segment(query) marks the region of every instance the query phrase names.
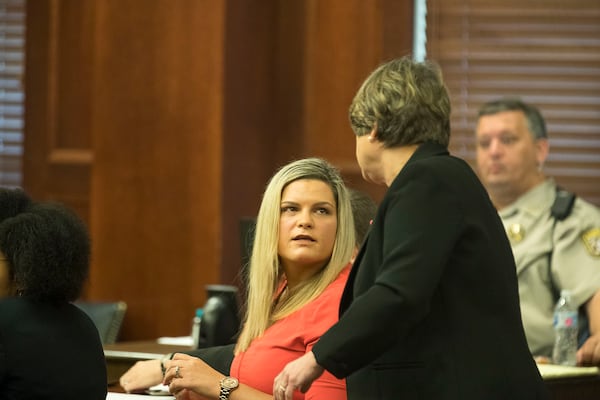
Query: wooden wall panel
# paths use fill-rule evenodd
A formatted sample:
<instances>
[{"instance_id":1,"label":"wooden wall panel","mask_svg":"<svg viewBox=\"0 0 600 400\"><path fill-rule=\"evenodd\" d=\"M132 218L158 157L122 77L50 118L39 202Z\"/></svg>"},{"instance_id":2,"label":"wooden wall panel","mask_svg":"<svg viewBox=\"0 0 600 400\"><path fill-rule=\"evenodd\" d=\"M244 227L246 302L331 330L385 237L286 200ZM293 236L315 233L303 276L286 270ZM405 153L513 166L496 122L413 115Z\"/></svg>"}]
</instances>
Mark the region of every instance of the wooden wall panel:
<instances>
[{"instance_id":1,"label":"wooden wall panel","mask_svg":"<svg viewBox=\"0 0 600 400\"><path fill-rule=\"evenodd\" d=\"M29 3L28 39L26 183L34 197L47 198L60 192L60 199L88 214L93 244L92 278L85 297L89 300L124 300L129 304L121 339L132 340L187 334L194 308L204 304L206 283L235 283L240 267L239 218L256 214L266 182L279 166L297 157L324 156L338 165L354 186L376 194L378 189L362 180L354 159L354 141L347 119L347 108L359 84L378 63L401 52L412 39L412 27L404 23L413 2L341 0L219 0L107 0L100 2L69 0L42 0ZM57 172L43 172L51 165Z\"/></svg>"},{"instance_id":2,"label":"wooden wall panel","mask_svg":"<svg viewBox=\"0 0 600 400\"><path fill-rule=\"evenodd\" d=\"M345 164L356 165L354 158L355 140L348 121L348 107L362 80L381 59L382 15L381 2L366 2L359 0L338 0L325 2L311 0L307 24L307 53L305 62L309 67L305 86L306 128L305 135L306 151L317 152L326 158Z\"/></svg>"},{"instance_id":3,"label":"wooden wall panel","mask_svg":"<svg viewBox=\"0 0 600 400\"><path fill-rule=\"evenodd\" d=\"M75 0L28 2L27 9L26 78L24 151L25 155L23 187L35 198L60 201L73 208L89 224L90 169L92 161L91 140L91 103L93 48L89 45L93 40L93 7L91 2L82 2Z\"/></svg>"},{"instance_id":4,"label":"wooden wall panel","mask_svg":"<svg viewBox=\"0 0 600 400\"><path fill-rule=\"evenodd\" d=\"M274 166L280 166L292 160L305 156L304 135L306 127L305 102L305 92L304 88L306 77L310 67L306 62L307 50L306 43L307 0L278 0L278 5L276 17L276 40L274 50L274 70L273 79L275 83L274 92L274 108L269 120L274 125L276 132L274 139Z\"/></svg>"},{"instance_id":5,"label":"wooden wall panel","mask_svg":"<svg viewBox=\"0 0 600 400\"><path fill-rule=\"evenodd\" d=\"M274 93L276 85L275 49L277 37L276 30L277 1L238 0L229 2L227 13L224 76L223 146L222 173L222 233L220 283L241 285L242 256L240 238L240 220L244 217L255 217L258 211L263 190L276 165L275 154L275 144L277 136L285 133L274 120L279 112L279 106Z\"/></svg>"},{"instance_id":6,"label":"wooden wall panel","mask_svg":"<svg viewBox=\"0 0 600 400\"><path fill-rule=\"evenodd\" d=\"M371 194L378 201L386 188L377 187L363 181L355 157L355 136L350 127L348 117L348 108L361 83L375 67L384 61L412 53L412 29L413 1L390 1L332 0L326 1L312 0L307 2L306 43L306 80L304 85L305 129L303 136L306 154L317 154L331 160L341 169L348 184Z\"/></svg>"},{"instance_id":7,"label":"wooden wall panel","mask_svg":"<svg viewBox=\"0 0 600 400\"><path fill-rule=\"evenodd\" d=\"M129 304L122 339L131 339L188 334L194 309L205 302L204 284L218 282L221 248L223 108L224 31L225 8L223 2L189 0L189 1L108 0L96 3L97 13L95 50L94 143L94 170L92 182L92 223L94 239L94 259L90 297L94 299L123 299Z\"/></svg>"}]
</instances>

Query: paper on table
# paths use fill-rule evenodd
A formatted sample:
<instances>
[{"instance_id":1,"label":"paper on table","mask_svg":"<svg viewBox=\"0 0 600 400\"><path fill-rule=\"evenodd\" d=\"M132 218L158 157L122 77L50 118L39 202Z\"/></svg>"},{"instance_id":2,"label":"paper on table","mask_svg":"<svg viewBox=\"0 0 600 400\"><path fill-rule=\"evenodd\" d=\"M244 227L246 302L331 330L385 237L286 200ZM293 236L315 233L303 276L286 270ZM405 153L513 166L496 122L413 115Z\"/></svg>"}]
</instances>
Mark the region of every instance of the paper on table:
<instances>
[{"instance_id":1,"label":"paper on table","mask_svg":"<svg viewBox=\"0 0 600 400\"><path fill-rule=\"evenodd\" d=\"M150 399L155 400L162 400L160 399L169 400L173 400L176 398L172 396L154 396L134 394L119 393L113 392L108 392L106 400L130 400L139 399L139 400L143 399L150 400Z\"/></svg>"},{"instance_id":2,"label":"paper on table","mask_svg":"<svg viewBox=\"0 0 600 400\"><path fill-rule=\"evenodd\" d=\"M152 386L146 390L146 393L154 396L161 395L170 395L169 388L169 386L161 383L154 386Z\"/></svg>"},{"instance_id":3,"label":"paper on table","mask_svg":"<svg viewBox=\"0 0 600 400\"><path fill-rule=\"evenodd\" d=\"M161 337L156 340L160 344L177 345L188 346L192 346L193 344L193 338L190 336L183 336L179 337Z\"/></svg>"},{"instance_id":4,"label":"paper on table","mask_svg":"<svg viewBox=\"0 0 600 400\"><path fill-rule=\"evenodd\" d=\"M567 366L551 364L542 364L538 363L537 365L541 375L545 379L551 379L567 377L572 377L594 375L598 375L600 371L597 367L579 367Z\"/></svg>"}]
</instances>

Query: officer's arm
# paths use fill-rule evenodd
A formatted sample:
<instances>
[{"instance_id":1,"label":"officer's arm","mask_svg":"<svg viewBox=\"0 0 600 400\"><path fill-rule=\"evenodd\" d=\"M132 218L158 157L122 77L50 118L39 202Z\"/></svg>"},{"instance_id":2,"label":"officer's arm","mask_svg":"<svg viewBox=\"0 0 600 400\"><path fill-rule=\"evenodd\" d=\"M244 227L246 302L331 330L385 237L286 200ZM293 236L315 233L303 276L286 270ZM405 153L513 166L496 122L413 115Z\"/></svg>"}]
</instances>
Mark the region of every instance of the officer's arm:
<instances>
[{"instance_id":1,"label":"officer's arm","mask_svg":"<svg viewBox=\"0 0 600 400\"><path fill-rule=\"evenodd\" d=\"M600 291L599 289L586 304L586 309L588 316L590 331L590 336L578 351L577 354L577 364L581 366L589 366L591 365L600 366Z\"/></svg>"},{"instance_id":2,"label":"officer's arm","mask_svg":"<svg viewBox=\"0 0 600 400\"><path fill-rule=\"evenodd\" d=\"M600 290L598 290L586 304L586 309L588 316L590 328L590 335L600 335Z\"/></svg>"}]
</instances>

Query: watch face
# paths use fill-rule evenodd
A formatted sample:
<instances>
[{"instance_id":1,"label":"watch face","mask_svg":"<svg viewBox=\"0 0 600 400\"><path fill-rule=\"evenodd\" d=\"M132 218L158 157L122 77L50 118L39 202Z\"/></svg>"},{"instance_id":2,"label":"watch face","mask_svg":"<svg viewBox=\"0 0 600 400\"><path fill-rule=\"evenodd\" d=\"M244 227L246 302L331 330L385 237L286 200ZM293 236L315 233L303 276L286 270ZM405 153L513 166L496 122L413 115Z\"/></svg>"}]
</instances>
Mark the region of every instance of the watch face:
<instances>
[{"instance_id":1,"label":"watch face","mask_svg":"<svg viewBox=\"0 0 600 400\"><path fill-rule=\"evenodd\" d=\"M225 388L226 389L234 389L238 387L239 383L237 379L232 377L226 377L221 380L221 387Z\"/></svg>"}]
</instances>

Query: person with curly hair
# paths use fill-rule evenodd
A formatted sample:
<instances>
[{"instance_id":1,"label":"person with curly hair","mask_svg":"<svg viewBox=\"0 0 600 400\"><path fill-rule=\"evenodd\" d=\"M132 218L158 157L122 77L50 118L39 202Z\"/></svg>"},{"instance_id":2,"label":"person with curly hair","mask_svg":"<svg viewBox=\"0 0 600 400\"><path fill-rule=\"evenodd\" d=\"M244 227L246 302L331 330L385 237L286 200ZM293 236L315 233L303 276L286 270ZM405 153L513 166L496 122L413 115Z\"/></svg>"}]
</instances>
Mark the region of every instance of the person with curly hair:
<instances>
[{"instance_id":1,"label":"person with curly hair","mask_svg":"<svg viewBox=\"0 0 600 400\"><path fill-rule=\"evenodd\" d=\"M51 399L83 399L98 400L105 399L107 394L107 375L104 354L99 334L92 320L81 310L72 304L80 295L89 273L90 244L86 227L70 210L59 204L33 202L23 190L0 188L0 383L2 399L36 400Z\"/></svg>"}]
</instances>

